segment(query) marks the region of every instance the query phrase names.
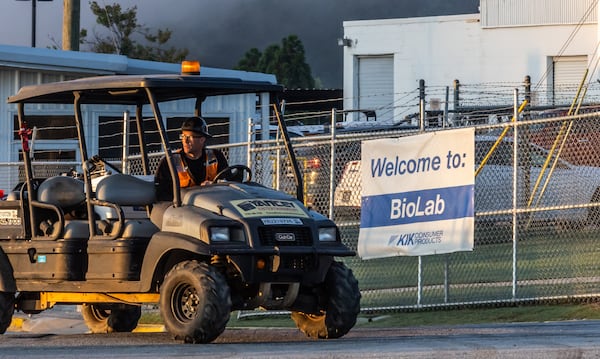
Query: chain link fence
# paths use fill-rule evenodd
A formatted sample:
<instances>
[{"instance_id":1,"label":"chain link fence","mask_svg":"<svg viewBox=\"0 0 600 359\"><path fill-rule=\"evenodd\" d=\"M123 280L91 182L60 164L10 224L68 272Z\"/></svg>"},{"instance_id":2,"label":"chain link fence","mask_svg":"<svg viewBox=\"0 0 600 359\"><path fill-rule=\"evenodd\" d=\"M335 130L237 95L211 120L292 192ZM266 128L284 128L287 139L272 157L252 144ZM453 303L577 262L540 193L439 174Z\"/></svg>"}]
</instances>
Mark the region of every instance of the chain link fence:
<instances>
[{"instance_id":1,"label":"chain link fence","mask_svg":"<svg viewBox=\"0 0 600 359\"><path fill-rule=\"evenodd\" d=\"M359 280L363 311L392 311L472 305L497 305L532 302L590 300L597 298L600 292L600 265L597 260L600 250L597 241L600 231L600 114L594 106L586 106L577 116L566 116L567 109L533 109L512 122L512 106L497 106L495 110L470 108L461 112L456 108L439 119L439 113L434 113L436 126L425 127L426 131L465 126L476 126L476 165L481 167L475 179L475 245L473 251L440 255L362 260L357 257L343 259ZM358 175L362 141L380 138L397 138L421 133L412 116L411 121L397 125L361 130L336 130L333 125L326 134L292 137L293 147L304 182L300 190L306 205L334 219L339 226L344 243L356 251L360 222L360 204L361 184ZM254 181L296 195L298 190L282 139L275 136L271 139L219 146L229 158L231 164L245 162L252 168ZM65 172L80 165L71 161L45 163L37 160L34 164L35 176L45 177ZM131 174L142 174L141 161L133 155L126 166ZM21 177L18 163L5 163L13 177L8 183L15 184ZM151 153L151 173L155 170L162 153ZM467 106L467 85L463 85L462 105ZM502 101L510 104L508 90ZM440 99L445 95L440 88ZM120 165L118 157L114 163Z\"/></svg>"},{"instance_id":2,"label":"chain link fence","mask_svg":"<svg viewBox=\"0 0 600 359\"><path fill-rule=\"evenodd\" d=\"M362 260L357 257L343 259L358 279L362 294L362 311L403 310L452 306L502 304L536 301L594 299L600 292L600 265L597 260L600 253L597 238L600 234L600 126L600 113L593 112L574 116L559 116L562 111L551 114L547 112L532 113L514 123L476 126L476 163L478 167L487 158L475 180L475 245L473 251L440 255ZM343 242L356 251L360 220L360 176L350 175L361 156L361 141L379 138L395 138L417 134L420 130L412 128L395 128L369 132L348 132L291 138L304 182L302 192L306 205L334 219L340 228ZM232 148L247 151L255 182L297 195L291 164L285 153L283 140L276 139L223 146L226 155ZM34 167L36 175L57 174L73 167L75 163L49 163L37 162ZM131 174L139 174L142 170L139 159L132 155L128 167ZM151 171L155 170L162 153L151 154ZM495 151L490 151L497 141Z\"/></svg>"},{"instance_id":3,"label":"chain link fence","mask_svg":"<svg viewBox=\"0 0 600 359\"><path fill-rule=\"evenodd\" d=\"M564 111L529 113L514 123L507 122L476 127L476 165L481 166L475 180L475 251L418 257L398 257L368 260L349 258L343 259L353 270L360 283L363 310L370 311L415 309L429 307L523 303L533 301L592 299L600 293L600 267L595 259L600 251L595 239L600 233L600 133L598 129L599 113L593 112L575 116L560 116ZM370 132L344 133L294 138L294 147L305 182L303 192L306 205L334 218L341 230L343 241L351 248L356 250L360 221L360 175L350 175L361 156L361 141L379 138L395 138L417 134L418 129L398 128ZM282 141L253 142L250 150L255 180L265 185L274 186L293 195L296 191L289 161L284 154Z\"/></svg>"}]
</instances>

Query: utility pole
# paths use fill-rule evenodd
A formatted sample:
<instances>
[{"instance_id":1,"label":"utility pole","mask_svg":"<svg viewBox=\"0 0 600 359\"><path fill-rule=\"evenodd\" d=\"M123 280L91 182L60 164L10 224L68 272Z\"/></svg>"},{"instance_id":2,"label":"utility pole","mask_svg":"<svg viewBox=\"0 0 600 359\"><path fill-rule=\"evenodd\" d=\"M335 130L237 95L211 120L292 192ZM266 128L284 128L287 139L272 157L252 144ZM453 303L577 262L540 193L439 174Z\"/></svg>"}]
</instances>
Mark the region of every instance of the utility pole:
<instances>
[{"instance_id":1,"label":"utility pole","mask_svg":"<svg viewBox=\"0 0 600 359\"><path fill-rule=\"evenodd\" d=\"M36 9L37 1L54 1L52 0L30 0L32 4L32 12L31 19L32 17L31 30L31 47L34 48L36 47L36 13L37 13ZM19 1L30 1L28 0L16 0Z\"/></svg>"},{"instance_id":2,"label":"utility pole","mask_svg":"<svg viewBox=\"0 0 600 359\"><path fill-rule=\"evenodd\" d=\"M62 50L79 51L80 19L80 0L63 0L63 15L62 38Z\"/></svg>"}]
</instances>

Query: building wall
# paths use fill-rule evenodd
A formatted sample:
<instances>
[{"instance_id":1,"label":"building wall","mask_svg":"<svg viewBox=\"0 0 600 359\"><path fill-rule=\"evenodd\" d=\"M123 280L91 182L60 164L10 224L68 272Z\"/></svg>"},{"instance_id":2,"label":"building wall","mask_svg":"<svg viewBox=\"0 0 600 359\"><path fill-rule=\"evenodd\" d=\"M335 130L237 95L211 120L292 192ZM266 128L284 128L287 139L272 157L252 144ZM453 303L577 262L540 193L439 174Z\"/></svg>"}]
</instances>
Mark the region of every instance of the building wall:
<instances>
[{"instance_id":1,"label":"building wall","mask_svg":"<svg viewBox=\"0 0 600 359\"><path fill-rule=\"evenodd\" d=\"M10 161L10 155L9 157L12 141L12 137L13 126L10 120L9 108L15 107L7 104L6 101L0 101L0 114L3 114L0 118L0 161ZM15 84L15 76L14 71L0 69L0 98L5 99L14 94Z\"/></svg>"},{"instance_id":2,"label":"building wall","mask_svg":"<svg viewBox=\"0 0 600 359\"><path fill-rule=\"evenodd\" d=\"M344 46L344 109L353 108L356 86L356 58L360 56L389 55L394 56L394 90L396 99L418 88L419 79L425 80L427 86L453 86L453 80L458 79L463 83L522 82L526 75L531 76L531 82L546 90L551 83L547 76L548 66L554 56L586 56L590 65L594 63L598 31L596 23L582 24L579 28L575 25L549 25L482 28L479 14L402 19L355 21L344 22L344 37L350 40L351 46ZM571 41L564 47L571 36ZM577 32L572 36L577 27Z\"/></svg>"},{"instance_id":3,"label":"building wall","mask_svg":"<svg viewBox=\"0 0 600 359\"><path fill-rule=\"evenodd\" d=\"M0 45L0 98L6 99L16 93L20 87L102 74L130 74L179 73L179 65L129 59L123 56L62 51L47 49ZM248 139L247 120L251 117L257 117L256 98L253 94L209 98L203 103L202 114L207 117L216 118L230 118L229 142L242 142ZM20 141L14 139L13 119L17 112L17 105L7 104L4 99L0 104L0 189L6 190L17 184L18 170L16 163L21 146ZM99 146L98 129L98 117L103 116L111 116L120 117L127 109L133 116L136 109L123 106L86 106L83 114L89 155L97 154ZM207 76L239 78L277 83L274 75L210 68L202 68L201 73ZM26 105L26 115L41 115L58 112L65 115L74 115L73 105ZM193 101L178 101L167 105L162 110L163 118L189 116L193 114ZM231 163L245 163L244 151L232 151L231 155L236 156ZM50 144L39 140L35 145L50 145L60 148L61 144L55 142ZM151 116L152 112L148 109L143 116ZM74 145L64 143L65 147Z\"/></svg>"}]
</instances>

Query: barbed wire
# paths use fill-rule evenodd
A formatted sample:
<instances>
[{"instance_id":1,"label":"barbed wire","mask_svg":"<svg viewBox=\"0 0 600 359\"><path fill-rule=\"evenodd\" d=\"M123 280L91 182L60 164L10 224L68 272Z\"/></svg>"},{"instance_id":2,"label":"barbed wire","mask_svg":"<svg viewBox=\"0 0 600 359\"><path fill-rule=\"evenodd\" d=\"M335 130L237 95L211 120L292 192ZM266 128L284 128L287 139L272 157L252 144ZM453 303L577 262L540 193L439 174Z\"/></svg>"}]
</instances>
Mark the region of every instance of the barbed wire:
<instances>
[{"instance_id":1,"label":"barbed wire","mask_svg":"<svg viewBox=\"0 0 600 359\"><path fill-rule=\"evenodd\" d=\"M524 97L524 82L489 82L487 83L460 83L458 90L453 86L444 86L438 85L425 87L425 104L431 104L433 97L440 109L445 108L452 112L451 117L455 119L487 119L495 116L500 121L506 121L513 111L514 88L521 89L520 95ZM285 103L288 108L307 106L317 104L321 105L332 104L332 109L341 101L348 103L367 103L372 99L378 97L394 98L391 102L376 107L379 124L390 124L413 116L419 112L419 88L410 91L391 93L374 93L356 98L342 97L320 100L305 100ZM558 84L552 87L541 87L532 92L532 102L538 105L550 105L557 111L569 107L579 84ZM330 124L331 110L300 111L294 110L284 116L286 120L292 122ZM56 138L62 135L75 132L76 127L72 125L62 126L44 126L36 125L37 141L56 140L76 140L76 137L68 137ZM99 149L116 152L120 147L122 131L116 133L98 135ZM587 86L587 95L581 109L594 109L597 103L600 103L600 82L590 82ZM43 147L35 147L35 155L41 158L64 155L70 153L71 149L48 149ZM101 121L100 126L118 126L123 124L122 118L107 119ZM158 138L158 130L149 130L146 135ZM275 123L276 119L269 107L269 123ZM179 131L179 128L168 128L167 133L171 135ZM261 114L265 105L257 105L257 115ZM156 146L161 144L157 143L148 144ZM51 132L61 130L60 134ZM537 114L547 116L552 114ZM459 103L455 102L458 97Z\"/></svg>"}]
</instances>

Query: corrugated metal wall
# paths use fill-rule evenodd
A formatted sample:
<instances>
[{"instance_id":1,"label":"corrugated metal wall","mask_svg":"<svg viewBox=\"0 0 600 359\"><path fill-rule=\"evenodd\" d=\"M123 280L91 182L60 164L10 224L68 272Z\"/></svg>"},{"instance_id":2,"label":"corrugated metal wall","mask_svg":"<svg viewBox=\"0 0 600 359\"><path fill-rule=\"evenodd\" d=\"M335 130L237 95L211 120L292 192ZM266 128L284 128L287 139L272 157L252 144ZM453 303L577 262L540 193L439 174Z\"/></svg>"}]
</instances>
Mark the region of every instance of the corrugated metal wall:
<instances>
[{"instance_id":1,"label":"corrugated metal wall","mask_svg":"<svg viewBox=\"0 0 600 359\"><path fill-rule=\"evenodd\" d=\"M598 0L480 0L481 24L483 28L517 26L562 24L597 23L597 11L596 7Z\"/></svg>"},{"instance_id":2,"label":"corrugated metal wall","mask_svg":"<svg viewBox=\"0 0 600 359\"><path fill-rule=\"evenodd\" d=\"M12 157L13 151L13 130L12 116L16 111L16 106L7 104L6 99L15 92L18 86L17 81L17 77L14 70L6 69L0 69L0 128L0 162L8 162L16 160ZM15 185L9 179L17 175L16 169L6 166L0 165L0 189L6 190L10 189L9 187Z\"/></svg>"}]
</instances>

